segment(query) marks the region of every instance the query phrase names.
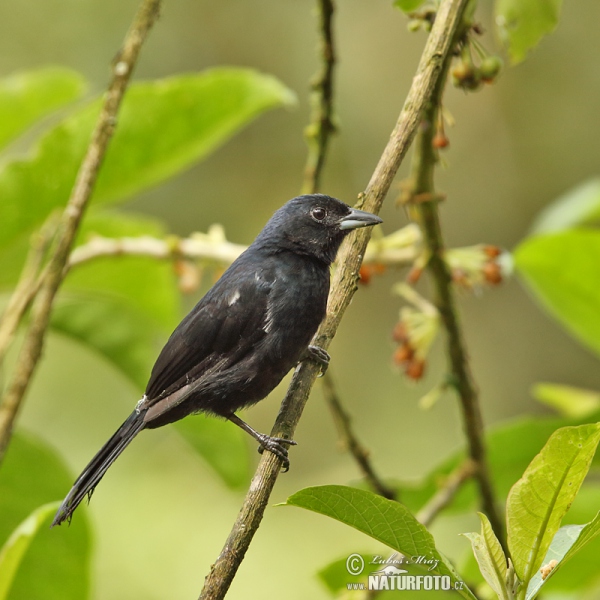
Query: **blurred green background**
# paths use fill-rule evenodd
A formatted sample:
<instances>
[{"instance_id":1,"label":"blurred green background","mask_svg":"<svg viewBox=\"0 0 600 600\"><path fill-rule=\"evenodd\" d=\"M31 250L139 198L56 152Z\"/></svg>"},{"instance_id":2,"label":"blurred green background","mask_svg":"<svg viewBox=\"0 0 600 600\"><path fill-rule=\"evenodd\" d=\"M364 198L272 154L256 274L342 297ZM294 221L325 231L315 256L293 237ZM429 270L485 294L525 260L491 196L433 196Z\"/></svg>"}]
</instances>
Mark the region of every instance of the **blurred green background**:
<instances>
[{"instance_id":1,"label":"blurred green background","mask_svg":"<svg viewBox=\"0 0 600 600\"><path fill-rule=\"evenodd\" d=\"M597 174L600 145L600 39L596 34L600 4L594 0L566 3L558 29L521 65L506 70L497 84L472 95L448 88L446 106L457 121L436 182L449 197L441 210L447 243L458 247L486 241L510 249L525 235L537 211L568 189ZM276 76L299 95L298 108L268 112L204 162L128 204L130 210L160 218L173 233L184 235L220 222L233 242L249 243L276 208L299 191L306 152L302 134L309 117L308 82L317 68L314 4L306 0L208 1L165 1L161 17L142 52L136 78L156 78L223 65L248 66ZM89 511L96 537L93 583L95 600L152 600L196 597L239 509L243 494L230 491L169 428L142 434L111 470L98 489ZM390 335L400 304L389 290L400 274L389 272L358 291L333 344L331 372L358 431L381 474L406 480L424 474L463 440L455 400L448 395L429 412L419 410L417 400L440 380L445 366L440 342L436 344L426 376L418 385L409 385L392 365ZM425 35L407 33L405 17L386 0L338 0L336 107L341 131L332 144L322 191L351 203L366 184L393 127L422 51ZM545 412L528 394L535 381L552 381L599 389L598 361L539 310L516 280L480 295L461 298L463 320L475 377L480 388L486 424L527 412ZM126 416L142 393L110 366L65 338L52 334L19 424L44 438L64 456L75 475ZM92 83L91 94L105 89L110 63L137 6L137 0L34 0L0 5L0 75L54 63L78 70ZM296 509L270 508L232 587L229 598L325 598L329 596L313 574L330 561L353 552L380 551L376 543L339 524ZM354 482L358 473L351 459L338 448L335 429L317 384L298 430L290 472L279 479L272 504L309 485ZM453 557L468 551L468 542L455 534L478 527L473 519L441 518L432 529L441 549ZM268 432L285 389L284 385L245 416L256 429ZM382 213L386 234L407 223L391 193ZM490 4L482 1L478 14L490 29ZM198 299L199 293L182 301L182 314ZM490 51L496 45L491 34L483 38ZM408 171L404 164L398 180Z\"/></svg>"}]
</instances>

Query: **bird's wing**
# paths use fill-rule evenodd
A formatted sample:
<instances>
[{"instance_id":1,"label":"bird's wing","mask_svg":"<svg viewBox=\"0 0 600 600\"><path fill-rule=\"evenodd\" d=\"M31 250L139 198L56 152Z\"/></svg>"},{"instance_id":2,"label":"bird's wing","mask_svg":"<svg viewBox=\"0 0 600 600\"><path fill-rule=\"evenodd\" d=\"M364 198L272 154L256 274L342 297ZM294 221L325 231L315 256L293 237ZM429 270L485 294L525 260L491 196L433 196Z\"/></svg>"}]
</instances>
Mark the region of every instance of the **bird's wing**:
<instances>
[{"instance_id":1,"label":"bird's wing","mask_svg":"<svg viewBox=\"0 0 600 600\"><path fill-rule=\"evenodd\" d=\"M203 373L216 368L226 368L237 362L265 336L269 315L269 297L275 278L268 273L244 269L243 265L238 269L229 269L178 326L161 352L153 368L145 395L150 401L164 397L202 377Z\"/></svg>"}]
</instances>

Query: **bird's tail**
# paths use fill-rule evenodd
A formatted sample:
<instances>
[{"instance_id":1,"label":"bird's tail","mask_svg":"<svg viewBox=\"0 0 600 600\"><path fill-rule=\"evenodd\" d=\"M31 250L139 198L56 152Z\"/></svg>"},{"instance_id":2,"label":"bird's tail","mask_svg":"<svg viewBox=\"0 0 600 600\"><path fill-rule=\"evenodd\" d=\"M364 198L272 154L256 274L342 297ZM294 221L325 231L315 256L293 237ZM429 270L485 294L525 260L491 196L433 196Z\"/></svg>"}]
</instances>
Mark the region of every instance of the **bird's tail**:
<instances>
[{"instance_id":1,"label":"bird's tail","mask_svg":"<svg viewBox=\"0 0 600 600\"><path fill-rule=\"evenodd\" d=\"M87 494L89 498L108 469L133 439L145 426L143 412L134 411L109 440L92 459L78 478L58 510L51 526L59 525L66 520L70 520L74 511Z\"/></svg>"}]
</instances>

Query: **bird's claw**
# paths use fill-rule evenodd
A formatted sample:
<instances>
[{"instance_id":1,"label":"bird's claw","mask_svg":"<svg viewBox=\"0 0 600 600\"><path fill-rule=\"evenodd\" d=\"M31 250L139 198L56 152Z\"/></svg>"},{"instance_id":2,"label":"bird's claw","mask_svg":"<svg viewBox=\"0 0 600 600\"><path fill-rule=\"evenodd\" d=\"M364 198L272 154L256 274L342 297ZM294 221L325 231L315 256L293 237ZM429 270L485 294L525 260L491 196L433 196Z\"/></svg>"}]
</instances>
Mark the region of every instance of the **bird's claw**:
<instances>
[{"instance_id":1,"label":"bird's claw","mask_svg":"<svg viewBox=\"0 0 600 600\"><path fill-rule=\"evenodd\" d=\"M321 371L318 377L322 377L326 372L328 368L330 361L330 355L322 348L318 346L314 345L308 345L306 353L306 357L314 361L321 367Z\"/></svg>"},{"instance_id":2,"label":"bird's claw","mask_svg":"<svg viewBox=\"0 0 600 600\"><path fill-rule=\"evenodd\" d=\"M258 451L261 455L265 449L273 454L282 460L283 473L289 471L290 463L286 445L298 445L294 440L264 435L262 435L260 441L259 439L260 445Z\"/></svg>"}]
</instances>

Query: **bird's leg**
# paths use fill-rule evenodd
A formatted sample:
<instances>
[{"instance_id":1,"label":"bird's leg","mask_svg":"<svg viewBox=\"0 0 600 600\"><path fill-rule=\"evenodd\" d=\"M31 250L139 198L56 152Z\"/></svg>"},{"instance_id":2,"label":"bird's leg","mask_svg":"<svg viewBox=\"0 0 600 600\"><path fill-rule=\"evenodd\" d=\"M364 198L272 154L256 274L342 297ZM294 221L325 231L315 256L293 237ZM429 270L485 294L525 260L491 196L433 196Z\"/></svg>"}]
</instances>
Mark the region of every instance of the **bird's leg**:
<instances>
[{"instance_id":1,"label":"bird's leg","mask_svg":"<svg viewBox=\"0 0 600 600\"><path fill-rule=\"evenodd\" d=\"M306 350L301 360L309 359L314 361L321 367L321 371L319 377L323 376L327 370L330 362L330 355L322 348L318 346L313 345L309 345Z\"/></svg>"},{"instance_id":2,"label":"bird's leg","mask_svg":"<svg viewBox=\"0 0 600 600\"><path fill-rule=\"evenodd\" d=\"M286 472L289 470L290 462L289 462L287 445L298 445L294 440L276 437L272 437L258 432L236 415L232 413L227 418L246 432L260 443L259 452L262 453L265 449L271 452L283 461L283 471Z\"/></svg>"}]
</instances>

